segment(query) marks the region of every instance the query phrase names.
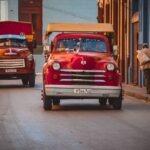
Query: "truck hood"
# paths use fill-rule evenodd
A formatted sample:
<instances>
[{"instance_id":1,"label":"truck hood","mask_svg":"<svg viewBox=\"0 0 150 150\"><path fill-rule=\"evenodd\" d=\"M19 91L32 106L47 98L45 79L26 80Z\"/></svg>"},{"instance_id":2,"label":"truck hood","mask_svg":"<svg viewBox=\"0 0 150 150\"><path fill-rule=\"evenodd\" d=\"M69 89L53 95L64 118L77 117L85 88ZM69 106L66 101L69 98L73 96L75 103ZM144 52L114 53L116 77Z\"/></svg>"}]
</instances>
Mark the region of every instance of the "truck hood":
<instances>
[{"instance_id":1,"label":"truck hood","mask_svg":"<svg viewBox=\"0 0 150 150\"><path fill-rule=\"evenodd\" d=\"M0 58L5 58L16 57L20 56L18 57L26 57L26 55L28 55L30 53L28 49L29 48L22 48L18 47L20 48L16 47L6 47L8 48L4 47L0 47Z\"/></svg>"},{"instance_id":2,"label":"truck hood","mask_svg":"<svg viewBox=\"0 0 150 150\"><path fill-rule=\"evenodd\" d=\"M63 69L83 69L87 70L98 69L103 68L103 64L110 62L113 62L113 58L109 56L111 55L107 53L88 52L84 52L72 53L67 53L63 52L61 53L54 53L50 56L50 60L51 59L55 61L60 62L62 65ZM100 65L101 63L101 67Z\"/></svg>"}]
</instances>

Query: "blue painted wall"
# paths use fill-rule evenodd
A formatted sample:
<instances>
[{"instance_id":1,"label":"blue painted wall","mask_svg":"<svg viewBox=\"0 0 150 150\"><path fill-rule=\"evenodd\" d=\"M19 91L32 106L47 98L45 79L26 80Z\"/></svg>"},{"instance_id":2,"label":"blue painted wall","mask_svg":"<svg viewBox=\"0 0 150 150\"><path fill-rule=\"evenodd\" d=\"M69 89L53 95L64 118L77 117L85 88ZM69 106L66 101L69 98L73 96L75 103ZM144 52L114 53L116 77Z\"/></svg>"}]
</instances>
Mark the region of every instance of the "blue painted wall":
<instances>
[{"instance_id":1,"label":"blue painted wall","mask_svg":"<svg viewBox=\"0 0 150 150\"><path fill-rule=\"evenodd\" d=\"M139 0L139 11L140 15L139 22L140 31L139 44L146 43L150 44L149 40L150 28L150 15L149 17L150 11L150 0Z\"/></svg>"},{"instance_id":2,"label":"blue painted wall","mask_svg":"<svg viewBox=\"0 0 150 150\"><path fill-rule=\"evenodd\" d=\"M148 8L148 15L149 13L148 18L148 38L149 48L150 46L150 0L148 0L148 6L147 4Z\"/></svg>"},{"instance_id":3,"label":"blue painted wall","mask_svg":"<svg viewBox=\"0 0 150 150\"><path fill-rule=\"evenodd\" d=\"M140 46L144 43L148 43L148 44L150 48L150 14L149 16L150 12L150 0L139 0L139 5L138 9L139 13L139 35L138 44L140 49L142 47ZM139 86L142 86L140 87L144 86L144 82L143 73L140 69L140 66L139 69L139 80L138 82Z\"/></svg>"}]
</instances>

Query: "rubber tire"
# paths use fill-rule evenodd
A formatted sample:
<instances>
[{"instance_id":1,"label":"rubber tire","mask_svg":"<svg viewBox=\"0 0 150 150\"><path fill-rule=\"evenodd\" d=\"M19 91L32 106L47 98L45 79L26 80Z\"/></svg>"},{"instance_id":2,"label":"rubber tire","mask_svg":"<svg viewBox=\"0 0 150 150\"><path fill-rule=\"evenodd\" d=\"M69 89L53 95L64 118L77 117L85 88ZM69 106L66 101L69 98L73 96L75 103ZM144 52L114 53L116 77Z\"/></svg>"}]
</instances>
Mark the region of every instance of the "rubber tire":
<instances>
[{"instance_id":1,"label":"rubber tire","mask_svg":"<svg viewBox=\"0 0 150 150\"><path fill-rule=\"evenodd\" d=\"M51 110L52 108L52 101L50 97L45 95L43 92L43 106L44 110Z\"/></svg>"},{"instance_id":2,"label":"rubber tire","mask_svg":"<svg viewBox=\"0 0 150 150\"><path fill-rule=\"evenodd\" d=\"M101 98L100 97L99 102L101 106L106 106L107 100L106 98Z\"/></svg>"},{"instance_id":3,"label":"rubber tire","mask_svg":"<svg viewBox=\"0 0 150 150\"><path fill-rule=\"evenodd\" d=\"M108 101L109 105L113 105L114 99L115 98L110 98Z\"/></svg>"},{"instance_id":4,"label":"rubber tire","mask_svg":"<svg viewBox=\"0 0 150 150\"><path fill-rule=\"evenodd\" d=\"M120 110L122 107L122 98L116 98L115 100L114 98L113 104L113 108L117 110Z\"/></svg>"},{"instance_id":5,"label":"rubber tire","mask_svg":"<svg viewBox=\"0 0 150 150\"><path fill-rule=\"evenodd\" d=\"M28 84L28 76L25 76L21 79L22 81L23 86L27 86Z\"/></svg>"},{"instance_id":6,"label":"rubber tire","mask_svg":"<svg viewBox=\"0 0 150 150\"><path fill-rule=\"evenodd\" d=\"M53 99L53 105L59 105L60 103L60 99Z\"/></svg>"},{"instance_id":7,"label":"rubber tire","mask_svg":"<svg viewBox=\"0 0 150 150\"><path fill-rule=\"evenodd\" d=\"M123 94L123 90L121 90L120 95L119 97L114 99L113 104L113 108L117 110L120 110L122 107Z\"/></svg>"},{"instance_id":8,"label":"rubber tire","mask_svg":"<svg viewBox=\"0 0 150 150\"><path fill-rule=\"evenodd\" d=\"M35 85L35 74L30 74L29 77L28 81L29 79L29 87L34 87Z\"/></svg>"}]
</instances>

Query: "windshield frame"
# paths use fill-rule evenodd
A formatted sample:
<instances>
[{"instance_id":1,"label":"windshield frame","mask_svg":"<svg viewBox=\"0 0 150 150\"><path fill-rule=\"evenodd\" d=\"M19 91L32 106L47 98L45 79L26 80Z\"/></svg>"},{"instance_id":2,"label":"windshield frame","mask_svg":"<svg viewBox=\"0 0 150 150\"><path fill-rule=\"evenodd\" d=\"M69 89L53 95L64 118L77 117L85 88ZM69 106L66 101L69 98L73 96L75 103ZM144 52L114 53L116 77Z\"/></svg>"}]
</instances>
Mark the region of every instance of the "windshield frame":
<instances>
[{"instance_id":1,"label":"windshield frame","mask_svg":"<svg viewBox=\"0 0 150 150\"><path fill-rule=\"evenodd\" d=\"M104 53L108 53L108 49L107 42L104 40L106 39L94 37L69 37L65 38L67 37L62 38L64 37L57 39L55 43L55 47L54 52L63 52L67 51L65 52L73 51L88 52L93 52ZM83 49L83 45L88 45L87 41L88 42L93 42L94 45L95 45L95 49L93 45L93 48L92 49L84 48ZM97 42L102 43L103 43L105 48L105 50L96 49L96 43L99 43ZM64 44L64 48L60 49L58 49L58 44L59 46L60 42L63 42ZM71 45L70 47L66 45L70 42L71 44L71 39L73 43L74 42L73 44L72 42L72 47ZM68 43L66 42L69 41ZM76 45L75 43L76 41Z\"/></svg>"},{"instance_id":2,"label":"windshield frame","mask_svg":"<svg viewBox=\"0 0 150 150\"><path fill-rule=\"evenodd\" d=\"M0 41L0 47L25 47L23 48L27 47L27 43L26 39L22 39L12 38L1 38Z\"/></svg>"}]
</instances>

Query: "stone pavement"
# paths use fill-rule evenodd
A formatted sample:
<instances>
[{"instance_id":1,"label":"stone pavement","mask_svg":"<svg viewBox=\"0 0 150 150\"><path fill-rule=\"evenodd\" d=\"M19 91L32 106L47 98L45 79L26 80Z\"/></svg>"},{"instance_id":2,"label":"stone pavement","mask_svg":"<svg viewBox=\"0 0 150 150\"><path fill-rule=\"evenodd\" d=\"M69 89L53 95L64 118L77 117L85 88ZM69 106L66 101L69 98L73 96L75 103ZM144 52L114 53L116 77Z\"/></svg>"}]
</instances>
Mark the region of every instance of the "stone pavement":
<instances>
[{"instance_id":1,"label":"stone pavement","mask_svg":"<svg viewBox=\"0 0 150 150\"><path fill-rule=\"evenodd\" d=\"M146 89L147 88L143 87L142 88L137 86L127 84L123 84L124 95L126 95L134 97L138 99L143 100L147 102L150 102L150 94L148 94L146 93Z\"/></svg>"}]
</instances>

